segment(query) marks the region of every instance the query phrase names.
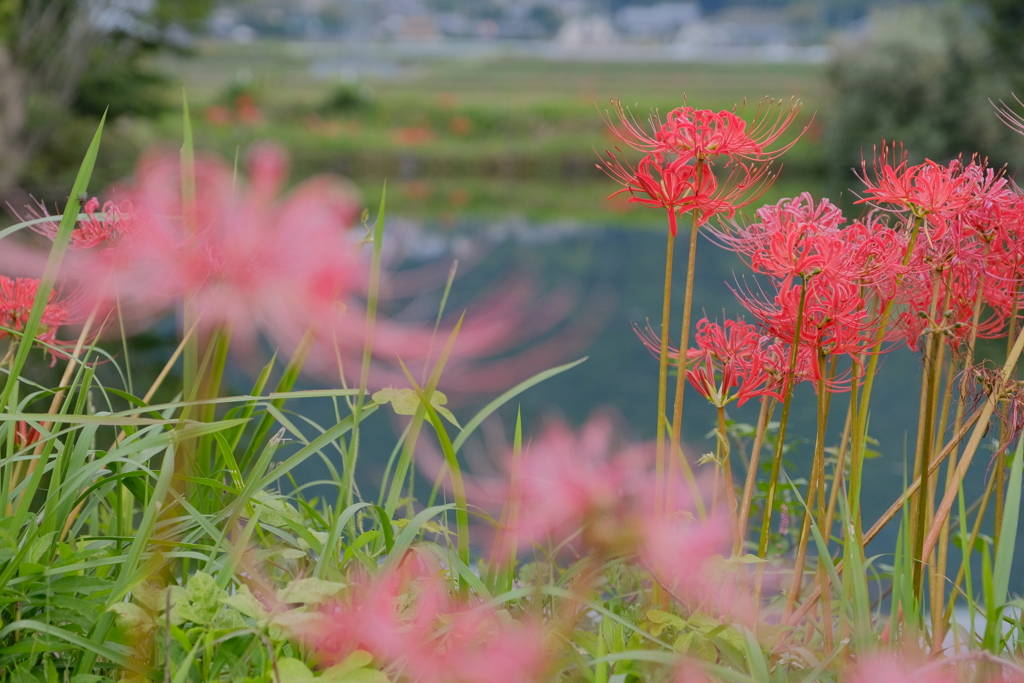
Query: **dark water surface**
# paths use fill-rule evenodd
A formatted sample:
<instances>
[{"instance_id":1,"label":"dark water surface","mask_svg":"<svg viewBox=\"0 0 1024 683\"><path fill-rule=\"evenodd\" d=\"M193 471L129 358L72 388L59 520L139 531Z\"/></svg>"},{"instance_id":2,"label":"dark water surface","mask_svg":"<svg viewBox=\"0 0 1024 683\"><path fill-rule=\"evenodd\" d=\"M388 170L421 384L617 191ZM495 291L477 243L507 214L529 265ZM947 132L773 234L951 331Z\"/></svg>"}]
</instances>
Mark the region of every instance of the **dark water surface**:
<instances>
[{"instance_id":1,"label":"dark water surface","mask_svg":"<svg viewBox=\"0 0 1024 683\"><path fill-rule=\"evenodd\" d=\"M573 316L596 316L601 328L565 361L588 355L587 362L522 394L498 413L502 424L493 428L510 436L517 408L521 406L526 436L538 433L546 416L557 415L574 425L581 425L594 411L610 408L619 413L631 439L653 439L656 413L657 361L638 340L632 327L649 319L655 328L661 316L665 237L664 231L566 224L530 225L512 220L448 231L395 219L388 237L406 268L433 262L444 273L453 257L460 257L460 276L455 282L448 305L449 312L470 304L496 283L514 273L533 278L539 292L574 291L579 302ZM920 357L904 348L884 355L871 404L870 428L879 456L865 463L864 524L868 528L904 490L904 468L912 469L921 374ZM695 273L694 319L738 315L743 311L728 285L741 281L747 269L737 257L701 237ZM380 411L367 421L357 475L364 496L376 498L381 473L395 442L398 425L388 411ZM797 387L787 440L799 442L790 457L792 478L807 475L817 426L814 388L806 384ZM683 438L693 456L715 449L709 434L715 423L715 412L703 397L687 387ZM685 280L686 233L681 231L677 244L673 299L673 335L677 340ZM964 485L968 502L982 493L988 452L981 450ZM827 445L836 445L845 419L847 396L841 394L833 399ZM453 397L455 414L464 422L496 394ZM894 523L873 543L868 555L892 551L898 531ZM733 403L728 412L730 419L756 424L758 405L754 400L738 409ZM301 483L327 478L327 468L311 460L296 476ZM319 423L331 423L333 408L311 405L302 412ZM483 438L475 449L468 443L466 453L487 451ZM743 472L737 461L733 470Z\"/></svg>"}]
</instances>

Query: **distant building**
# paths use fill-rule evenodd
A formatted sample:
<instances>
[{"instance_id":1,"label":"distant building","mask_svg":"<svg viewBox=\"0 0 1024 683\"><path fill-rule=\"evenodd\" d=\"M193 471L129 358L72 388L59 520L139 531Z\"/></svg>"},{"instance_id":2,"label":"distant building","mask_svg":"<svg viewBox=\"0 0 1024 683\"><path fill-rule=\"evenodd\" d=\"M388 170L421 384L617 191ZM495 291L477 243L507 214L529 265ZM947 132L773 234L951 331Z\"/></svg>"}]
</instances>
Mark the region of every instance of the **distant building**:
<instances>
[{"instance_id":1,"label":"distant building","mask_svg":"<svg viewBox=\"0 0 1024 683\"><path fill-rule=\"evenodd\" d=\"M747 7L721 12L712 17L691 22L681 27L671 48L674 59L684 61L739 62L786 62L819 63L826 61L831 51L824 45L800 45L795 38L793 28L782 12L775 10Z\"/></svg>"},{"instance_id":2,"label":"distant building","mask_svg":"<svg viewBox=\"0 0 1024 683\"><path fill-rule=\"evenodd\" d=\"M556 37L556 41L560 46L571 48L605 46L617 44L619 40L614 28L611 23L606 17L598 16L573 17L563 23Z\"/></svg>"},{"instance_id":3,"label":"distant building","mask_svg":"<svg viewBox=\"0 0 1024 683\"><path fill-rule=\"evenodd\" d=\"M392 0L385 5L387 13L379 26L379 32L383 38L402 41L431 41L438 40L443 36L437 25L435 16L421 0Z\"/></svg>"},{"instance_id":4,"label":"distant building","mask_svg":"<svg viewBox=\"0 0 1024 683\"><path fill-rule=\"evenodd\" d=\"M614 23L615 27L622 36L642 40L666 40L674 38L682 28L700 19L700 5L696 2L668 2L645 6L625 6L615 14Z\"/></svg>"}]
</instances>

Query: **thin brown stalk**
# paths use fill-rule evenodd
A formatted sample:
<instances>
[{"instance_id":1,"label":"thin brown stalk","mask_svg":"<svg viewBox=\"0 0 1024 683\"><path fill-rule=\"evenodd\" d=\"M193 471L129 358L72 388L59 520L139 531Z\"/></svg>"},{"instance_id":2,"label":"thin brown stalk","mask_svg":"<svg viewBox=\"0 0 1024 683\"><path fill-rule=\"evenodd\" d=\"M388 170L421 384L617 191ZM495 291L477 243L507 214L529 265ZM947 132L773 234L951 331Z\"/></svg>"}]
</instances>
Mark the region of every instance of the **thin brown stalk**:
<instances>
[{"instance_id":1,"label":"thin brown stalk","mask_svg":"<svg viewBox=\"0 0 1024 683\"><path fill-rule=\"evenodd\" d=\"M947 487L944 496L935 516L924 545L925 552L923 556L927 556L935 547L942 527L950 512L961 482L988 428L988 424L994 412L998 399L998 385L988 396L963 455L954 473L953 479ZM1002 370L999 385L1005 384L1012 372L1021 353L1024 349L1024 328L1018 335Z\"/></svg>"},{"instance_id":2,"label":"thin brown stalk","mask_svg":"<svg viewBox=\"0 0 1024 683\"><path fill-rule=\"evenodd\" d=\"M739 520L738 527L743 538L745 539L749 517L749 513L756 481L760 453L764 437L771 415L774 411L775 401L771 396L763 396L761 406L745 482L742 501L739 512Z\"/></svg>"},{"instance_id":3,"label":"thin brown stalk","mask_svg":"<svg viewBox=\"0 0 1024 683\"><path fill-rule=\"evenodd\" d=\"M908 499L918 491L921 485L921 480L918 476L863 536L863 542L864 546L871 542L880 532L899 512L903 507ZM929 474L934 474L942 463L959 444L971 429L975 427L983 416L984 410L979 410L973 414L933 461L931 465ZM800 623L806 616L821 595L821 586L817 584L793 616L789 623ZM843 564L840 560L836 565L837 572L842 570Z\"/></svg>"},{"instance_id":4,"label":"thin brown stalk","mask_svg":"<svg viewBox=\"0 0 1024 683\"><path fill-rule=\"evenodd\" d=\"M74 348L69 357L59 384L60 389L54 394L47 414L54 415L58 412L65 396L67 387L76 368L81 365L80 357L91 330L98 309L94 308L85 323ZM46 442L41 439L36 445L24 476L28 477L33 473L42 454ZM41 425L41 433L49 432L53 428L54 421L48 421Z\"/></svg>"},{"instance_id":5,"label":"thin brown stalk","mask_svg":"<svg viewBox=\"0 0 1024 683\"><path fill-rule=\"evenodd\" d=\"M733 555L738 554L742 543L742 537L739 530L736 513L737 503L734 484L731 469L731 450L726 428L724 407L719 406L717 410L719 436L717 446L719 453L718 461L721 465L721 471L729 518L733 534Z\"/></svg>"},{"instance_id":6,"label":"thin brown stalk","mask_svg":"<svg viewBox=\"0 0 1024 683\"><path fill-rule=\"evenodd\" d=\"M995 492L994 531L995 544L997 547L1002 524L1004 509L1004 501L1006 458L1005 449L997 454L995 466L996 476ZM1014 338L1018 313L1016 296L1015 295L1013 311L1011 317L1007 339L1007 356L1011 350L1011 339ZM1001 421L1000 430L1000 440L1003 441L1004 426ZM1016 376L1016 367L1012 373ZM996 548L992 548L994 553Z\"/></svg>"}]
</instances>

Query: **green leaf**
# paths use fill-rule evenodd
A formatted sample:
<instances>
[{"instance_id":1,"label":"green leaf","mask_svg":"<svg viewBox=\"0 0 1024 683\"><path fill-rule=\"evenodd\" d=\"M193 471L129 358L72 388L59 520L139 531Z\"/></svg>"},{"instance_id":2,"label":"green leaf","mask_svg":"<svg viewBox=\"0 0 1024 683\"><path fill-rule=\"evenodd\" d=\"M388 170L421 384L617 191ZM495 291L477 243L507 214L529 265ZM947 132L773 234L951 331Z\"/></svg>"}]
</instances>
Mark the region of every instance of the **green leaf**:
<instances>
[{"instance_id":1,"label":"green leaf","mask_svg":"<svg viewBox=\"0 0 1024 683\"><path fill-rule=\"evenodd\" d=\"M110 606L110 611L115 613L115 626L124 633L132 636L151 632L157 628L157 624L150 614L137 604L125 602L120 602Z\"/></svg>"},{"instance_id":2,"label":"green leaf","mask_svg":"<svg viewBox=\"0 0 1024 683\"><path fill-rule=\"evenodd\" d=\"M263 605L251 592L247 585L243 584L238 587L237 593L220 599L222 603L232 608L243 615L259 621L267 617L268 613Z\"/></svg>"},{"instance_id":3,"label":"green leaf","mask_svg":"<svg viewBox=\"0 0 1024 683\"><path fill-rule=\"evenodd\" d=\"M320 676L320 680L336 683L388 683L389 679L382 672L368 667L372 664L373 658L371 654L363 650L355 650L344 660L323 671Z\"/></svg>"},{"instance_id":4,"label":"green leaf","mask_svg":"<svg viewBox=\"0 0 1024 683\"><path fill-rule=\"evenodd\" d=\"M346 588L346 584L311 577L292 581L283 589L280 595L281 601L285 603L320 604L335 597Z\"/></svg>"},{"instance_id":5,"label":"green leaf","mask_svg":"<svg viewBox=\"0 0 1024 683\"><path fill-rule=\"evenodd\" d=\"M187 620L197 624L207 625L211 623L220 608L222 599L226 596L226 592L218 586L214 578L208 574L200 571L190 577L185 588L186 592L187 603L179 605L179 611Z\"/></svg>"},{"instance_id":6,"label":"green leaf","mask_svg":"<svg viewBox=\"0 0 1024 683\"><path fill-rule=\"evenodd\" d=\"M324 671L321 676L323 678L339 677L356 669L366 667L372 664L373 660L373 655L364 650L355 650L350 654L341 662L330 667Z\"/></svg>"},{"instance_id":7,"label":"green leaf","mask_svg":"<svg viewBox=\"0 0 1024 683\"><path fill-rule=\"evenodd\" d=\"M251 499L254 504L264 508L260 518L271 526L287 528L287 519L300 524L303 522L302 516L298 510L289 504L282 498L273 496L265 491L257 491Z\"/></svg>"},{"instance_id":8,"label":"green leaf","mask_svg":"<svg viewBox=\"0 0 1024 683\"><path fill-rule=\"evenodd\" d=\"M339 677L323 675L320 679L330 681L333 683L389 683L388 677L380 671L370 668L360 668L349 672Z\"/></svg>"},{"instance_id":9,"label":"green leaf","mask_svg":"<svg viewBox=\"0 0 1024 683\"><path fill-rule=\"evenodd\" d=\"M649 609L646 615L647 620L651 622L654 626L651 630L651 634L657 637L665 630L670 629L681 630L686 627L686 621L678 616L662 610L654 609Z\"/></svg>"},{"instance_id":10,"label":"green leaf","mask_svg":"<svg viewBox=\"0 0 1024 683\"><path fill-rule=\"evenodd\" d=\"M414 416L420 404L420 400L416 391L410 388L397 389L393 388L384 388L371 395L374 402L382 405L389 403L396 414ZM462 428L454 416L445 406L448 400L445 394L436 389L432 392L430 402L437 412L457 427Z\"/></svg>"},{"instance_id":11,"label":"green leaf","mask_svg":"<svg viewBox=\"0 0 1024 683\"><path fill-rule=\"evenodd\" d=\"M1022 475L1024 468L1024 436L1019 441L1012 463L1009 481L1007 486L1003 520L999 535L993 566L991 602L986 602L987 618L985 640L992 653L999 654L1001 639L999 635L1002 625L1001 614L1008 598L1008 591L1018 527L1021 501Z\"/></svg>"},{"instance_id":12,"label":"green leaf","mask_svg":"<svg viewBox=\"0 0 1024 683\"><path fill-rule=\"evenodd\" d=\"M276 667L281 683L303 683L307 681L314 681L315 677L308 667L300 660L289 657L277 659Z\"/></svg>"},{"instance_id":13,"label":"green leaf","mask_svg":"<svg viewBox=\"0 0 1024 683\"><path fill-rule=\"evenodd\" d=\"M702 634L692 631L680 635L673 644L674 649L682 654L697 658L714 664L718 657L717 649L711 641Z\"/></svg>"}]
</instances>

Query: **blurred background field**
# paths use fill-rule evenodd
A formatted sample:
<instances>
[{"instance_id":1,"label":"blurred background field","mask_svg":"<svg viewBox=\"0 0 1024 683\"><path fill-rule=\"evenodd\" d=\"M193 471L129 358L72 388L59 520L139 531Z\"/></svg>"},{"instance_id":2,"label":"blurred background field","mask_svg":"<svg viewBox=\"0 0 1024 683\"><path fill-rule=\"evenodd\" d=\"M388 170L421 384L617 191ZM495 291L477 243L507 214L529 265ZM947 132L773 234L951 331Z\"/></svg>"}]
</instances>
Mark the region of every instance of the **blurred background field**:
<instances>
[{"instance_id":1,"label":"blurred background field","mask_svg":"<svg viewBox=\"0 0 1024 683\"><path fill-rule=\"evenodd\" d=\"M247 44L204 40L188 55L160 55L151 64L160 73L173 74L188 96L194 114L197 145L231 158L259 139L283 142L291 152L295 179L326 170L353 178L368 197L377 195L386 179L391 183L394 210L451 223L468 216L493 217L514 213L533 221L561 218L603 221L629 213L629 222L660 223L663 217L620 201L604 201L617 187L596 166L601 152L618 144L601 118L613 98L638 107L643 116L652 107L667 112L686 98L696 106L715 109L730 108L746 99L751 114L764 96L805 101L802 119L806 126L820 105L824 69L819 65L686 64L550 61L491 50L460 57L434 50L328 43L301 43L270 40ZM135 156L125 152L160 140L172 143L182 135L180 113L172 108L153 118L125 117L100 155L99 184L130 175ZM820 177L825 169L818 123L786 157L784 181L770 196L784 196L790 183ZM74 169L59 157L31 168L26 183L36 194L57 195Z\"/></svg>"}]
</instances>

